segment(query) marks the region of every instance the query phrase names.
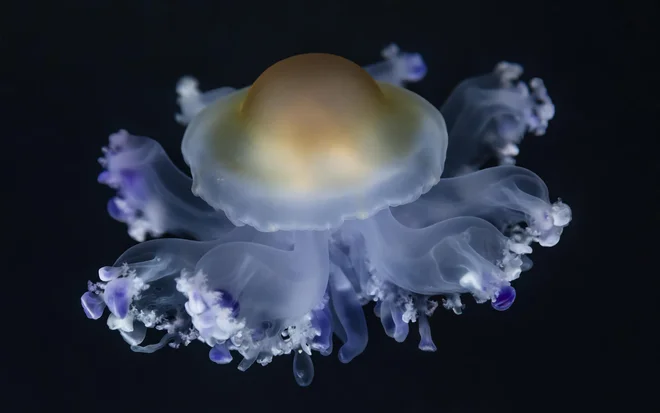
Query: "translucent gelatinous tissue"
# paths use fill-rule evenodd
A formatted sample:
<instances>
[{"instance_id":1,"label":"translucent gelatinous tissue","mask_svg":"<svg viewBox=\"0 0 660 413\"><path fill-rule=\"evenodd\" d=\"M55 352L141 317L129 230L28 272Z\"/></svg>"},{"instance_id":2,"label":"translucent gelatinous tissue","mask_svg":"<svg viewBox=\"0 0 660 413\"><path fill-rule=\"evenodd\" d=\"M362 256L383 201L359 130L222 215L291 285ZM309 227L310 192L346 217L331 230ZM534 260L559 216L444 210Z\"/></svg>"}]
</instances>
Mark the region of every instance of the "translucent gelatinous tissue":
<instances>
[{"instance_id":1,"label":"translucent gelatinous tissue","mask_svg":"<svg viewBox=\"0 0 660 413\"><path fill-rule=\"evenodd\" d=\"M122 131L112 134L100 162L104 170L97 179L117 191L107 205L110 216L128 225L129 235L139 243L121 255L113 265L100 268L97 282L90 282L80 301L87 318L100 319L108 308L107 326L119 333L135 352L151 353L167 345L174 348L197 341L207 344L211 362L227 365L239 353L238 369L245 370L255 362L265 366L277 355L293 353L293 374L298 385L309 386L314 376L313 356L333 353L333 334L343 343L336 354L346 364L365 350L368 339L364 306L371 301L387 335L400 342L408 337L412 324L417 323L421 351L436 351L428 319L440 305L460 315L464 308L462 297L469 292L478 303L488 302L500 312L511 307L517 295L511 283L531 267L532 246L554 247L571 218L571 209L561 201L551 201L545 183L531 171L513 165L522 138L528 133L543 135L555 109L540 78L526 84L518 80L523 71L519 65L502 62L491 73L466 80L456 88L439 111L423 98L402 88L406 83L420 81L427 72L422 56L389 46L382 53L384 60L361 69L349 61L331 55L303 55L276 64L247 89L226 87L201 93L194 78L184 77L177 86L181 111L175 119L187 128L182 148L193 178L177 169L156 141ZM144 344L147 328L163 331L159 342ZM151 239L167 233L185 235L196 239ZM479 170L490 157L497 157L501 166Z\"/></svg>"}]
</instances>

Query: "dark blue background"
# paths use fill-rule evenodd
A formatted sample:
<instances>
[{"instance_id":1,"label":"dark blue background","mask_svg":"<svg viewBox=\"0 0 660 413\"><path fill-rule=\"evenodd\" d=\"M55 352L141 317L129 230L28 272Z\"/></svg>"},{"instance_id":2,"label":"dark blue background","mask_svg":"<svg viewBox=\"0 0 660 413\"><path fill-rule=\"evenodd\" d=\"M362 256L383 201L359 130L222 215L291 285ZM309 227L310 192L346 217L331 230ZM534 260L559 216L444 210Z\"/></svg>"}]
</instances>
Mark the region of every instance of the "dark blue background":
<instances>
[{"instance_id":1,"label":"dark blue background","mask_svg":"<svg viewBox=\"0 0 660 413\"><path fill-rule=\"evenodd\" d=\"M2 410L9 412L56 411L123 412L144 411L351 411L522 412L635 410L657 377L657 336L656 267L651 265L657 243L657 128L650 128L658 117L657 72L652 61L658 50L651 27L659 18L655 2L520 2L490 1L267 2L215 1L211 2L117 1L11 2L2 6L0 80L2 132L3 187L0 196L4 212L2 314ZM366 352L347 366L332 357L314 356L316 375L311 388L298 388L292 378L290 357L278 357L266 369L256 365L245 373L207 361L207 348L198 342L177 351L166 349L151 355L132 353L119 335L85 318L78 299L100 266L109 265L132 243L123 227L104 212L111 190L96 184L97 158L108 134L121 128L159 140L176 163L182 164L179 145L183 129L174 122L176 80L187 73L199 78L202 88L247 85L275 61L302 52L332 52L364 65L378 60L380 48L392 41L425 57L430 74L411 88L438 106L461 79L487 72L501 59L521 63L529 76L543 77L558 109L546 136L526 139L518 161L544 178L553 198L560 196L573 208L574 219L556 248L534 250L534 268L515 283L519 296L511 309L503 314L469 300L463 316L440 310L430 320L438 352L431 354L417 351L416 327L406 343L398 344L384 335L378 319L367 309L370 339Z\"/></svg>"}]
</instances>

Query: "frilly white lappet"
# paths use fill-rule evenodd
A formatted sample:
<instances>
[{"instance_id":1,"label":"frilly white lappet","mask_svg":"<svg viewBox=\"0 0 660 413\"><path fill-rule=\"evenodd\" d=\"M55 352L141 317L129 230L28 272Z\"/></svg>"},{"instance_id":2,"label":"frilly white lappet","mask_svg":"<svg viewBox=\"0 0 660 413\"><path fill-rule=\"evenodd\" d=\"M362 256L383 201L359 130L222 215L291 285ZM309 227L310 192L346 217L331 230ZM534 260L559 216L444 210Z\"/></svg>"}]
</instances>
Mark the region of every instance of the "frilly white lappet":
<instances>
[{"instance_id":1,"label":"frilly white lappet","mask_svg":"<svg viewBox=\"0 0 660 413\"><path fill-rule=\"evenodd\" d=\"M513 165L524 134L543 135L555 110L541 79L521 82L522 67L503 61L491 73L466 80L457 87L440 110L403 86L422 80L427 70L420 54L402 52L393 44L382 52L384 61L362 68L340 57L320 54L295 56L273 65L249 88L226 87L201 93L195 79L186 76L177 85L180 110L175 119L187 127L181 148L193 178L178 169L155 140L121 131L111 135L100 162L104 169L98 180L117 191L107 206L110 216L127 224L129 235L139 243L121 255L113 266L103 267L80 300L87 318L99 319L108 308L107 326L121 334L135 352L151 353L167 345L174 348L199 341L210 346L209 359L218 364L230 363L235 352L243 356L237 368L246 371L255 361L266 366L274 356L293 353L293 370L296 383L309 386L315 374L311 358L315 351L325 356L333 352L333 334L342 342L337 357L346 364L367 348L367 329L363 307L371 301L387 335L400 342L407 338L411 323L418 323L421 351L436 351L428 320L439 305L460 315L463 310L462 294L470 293L478 303L489 301L495 310L508 310L517 295L511 283L531 267L532 246L554 247L571 218L571 209L561 201L551 202L544 182L531 171ZM158 343L143 345L148 328L164 331ZM171 238L146 240L166 233L191 237L197 240ZM479 170L490 157L498 159L500 166Z\"/></svg>"}]
</instances>

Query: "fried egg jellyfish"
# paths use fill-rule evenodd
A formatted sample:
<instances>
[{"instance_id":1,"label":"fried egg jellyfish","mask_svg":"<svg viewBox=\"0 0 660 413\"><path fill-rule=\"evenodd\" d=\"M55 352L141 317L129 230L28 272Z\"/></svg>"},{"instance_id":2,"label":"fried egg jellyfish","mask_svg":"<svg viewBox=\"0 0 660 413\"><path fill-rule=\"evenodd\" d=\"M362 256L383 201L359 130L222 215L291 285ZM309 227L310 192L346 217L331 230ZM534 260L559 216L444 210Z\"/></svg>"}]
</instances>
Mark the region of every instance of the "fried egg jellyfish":
<instances>
[{"instance_id":1,"label":"fried egg jellyfish","mask_svg":"<svg viewBox=\"0 0 660 413\"><path fill-rule=\"evenodd\" d=\"M177 88L181 112L175 119L187 126L182 143L183 156L192 173L192 179L175 167L157 141L122 131L112 135L100 161L104 169L98 179L118 192L107 205L110 216L128 225L128 234L139 243L120 256L114 265L99 269L99 282L90 282L81 302L87 318L99 319L108 307L107 327L118 331L134 352L151 353L167 345L175 348L198 340L210 346L209 359L218 364L230 363L234 353L243 356L237 367L246 371L255 361L266 366L274 356L293 353L293 374L298 385L310 385L314 374L311 354L331 355L333 334L343 343L337 352L341 362L348 363L367 348L367 327L362 307L373 300L386 334L400 342L407 338L411 324L418 323L420 350L436 351L427 319L440 304L460 315L464 307L461 296L469 292L478 303L489 301L495 310L507 310L516 298L511 282L531 267L531 245L554 246L571 218L570 208L560 201L551 204L544 181L528 170L512 165L522 137L529 132L542 135L555 110L542 82L536 78L527 85L517 80L523 70L517 65L501 62L491 74L467 80L454 91L440 111L423 98L401 86L422 79L427 71L420 55L402 52L393 44L383 51L384 61L362 68L343 58L324 54L306 54L285 59L265 71L252 86L241 89L222 88L201 94L194 79L182 78ZM160 342L143 345L149 328L163 331ZM144 240L167 233L188 235L198 240L176 239ZM477 170L490 155L498 158L501 166Z\"/></svg>"}]
</instances>

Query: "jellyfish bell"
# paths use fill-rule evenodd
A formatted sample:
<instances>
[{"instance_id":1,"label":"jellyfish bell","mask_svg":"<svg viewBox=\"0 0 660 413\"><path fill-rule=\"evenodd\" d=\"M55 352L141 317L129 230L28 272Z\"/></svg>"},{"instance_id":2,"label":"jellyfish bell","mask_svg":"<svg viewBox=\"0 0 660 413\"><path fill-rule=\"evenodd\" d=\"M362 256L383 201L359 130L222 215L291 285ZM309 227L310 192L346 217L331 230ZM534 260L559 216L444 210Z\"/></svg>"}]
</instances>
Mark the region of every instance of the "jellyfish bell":
<instances>
[{"instance_id":1,"label":"jellyfish bell","mask_svg":"<svg viewBox=\"0 0 660 413\"><path fill-rule=\"evenodd\" d=\"M364 219L385 208L412 202L438 182L443 168L447 143L447 132L443 118L436 108L418 95L399 87L375 81L367 72L349 60L329 54L304 54L285 59L268 68L251 87L244 88L219 99L199 113L188 126L182 144L182 153L193 174L193 192L215 208L223 211L235 225L251 225L261 231L292 230L322 230L339 226L346 219Z\"/></svg>"}]
</instances>

